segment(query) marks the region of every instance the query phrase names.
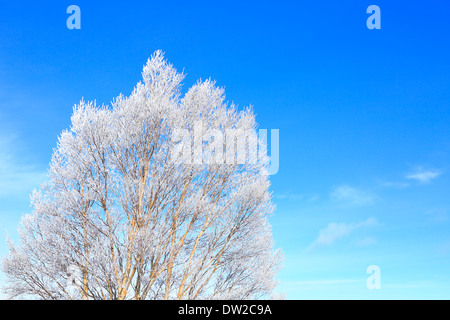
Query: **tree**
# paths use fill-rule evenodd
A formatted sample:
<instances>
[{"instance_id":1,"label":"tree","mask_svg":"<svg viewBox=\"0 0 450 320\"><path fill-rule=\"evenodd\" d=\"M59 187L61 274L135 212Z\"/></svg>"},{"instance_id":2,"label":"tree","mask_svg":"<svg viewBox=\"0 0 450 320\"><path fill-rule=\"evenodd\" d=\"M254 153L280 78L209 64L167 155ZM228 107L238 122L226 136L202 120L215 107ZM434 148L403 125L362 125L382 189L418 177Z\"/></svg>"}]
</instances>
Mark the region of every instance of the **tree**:
<instances>
[{"instance_id":1,"label":"tree","mask_svg":"<svg viewBox=\"0 0 450 320\"><path fill-rule=\"evenodd\" d=\"M255 162L255 116L249 108L241 111L225 102L224 90L210 80L197 82L181 97L181 82L184 76L165 60L162 52L156 51L149 60L142 71L143 81L139 82L129 97L120 96L113 101L111 107L83 101L74 107L71 128L60 135L50 163L49 178L31 197L33 212L22 219L19 231L21 242L17 247L10 241L10 252L1 265L9 283L4 289L10 298L67 299L251 299L270 296L276 285L275 276L280 266L281 252L274 248L268 217L273 211L267 173L268 161L263 144L258 144L258 154ZM239 161L233 151L239 151L246 161Z\"/></svg>"}]
</instances>

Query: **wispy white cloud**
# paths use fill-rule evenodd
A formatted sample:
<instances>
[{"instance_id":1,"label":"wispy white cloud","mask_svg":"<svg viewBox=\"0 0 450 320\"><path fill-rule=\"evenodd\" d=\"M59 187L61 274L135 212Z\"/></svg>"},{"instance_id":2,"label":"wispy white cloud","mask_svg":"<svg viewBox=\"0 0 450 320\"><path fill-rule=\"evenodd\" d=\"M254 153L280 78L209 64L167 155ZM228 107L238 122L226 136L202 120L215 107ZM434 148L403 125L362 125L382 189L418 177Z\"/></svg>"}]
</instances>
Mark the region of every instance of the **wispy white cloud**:
<instances>
[{"instance_id":1,"label":"wispy white cloud","mask_svg":"<svg viewBox=\"0 0 450 320\"><path fill-rule=\"evenodd\" d=\"M422 280L424 281L411 281L403 283L387 283L383 285L384 288L395 289L411 289L429 287L433 285L431 281L427 280Z\"/></svg>"},{"instance_id":2,"label":"wispy white cloud","mask_svg":"<svg viewBox=\"0 0 450 320\"><path fill-rule=\"evenodd\" d=\"M439 245L436 251L437 252L441 254L446 256L450 254L450 241L448 241Z\"/></svg>"},{"instance_id":3,"label":"wispy white cloud","mask_svg":"<svg viewBox=\"0 0 450 320\"><path fill-rule=\"evenodd\" d=\"M303 196L304 195L290 192L285 192L283 193L276 193L274 196L275 198L283 200L287 199L292 200L299 200L303 198Z\"/></svg>"},{"instance_id":4,"label":"wispy white cloud","mask_svg":"<svg viewBox=\"0 0 450 320\"><path fill-rule=\"evenodd\" d=\"M39 184L45 181L47 174L45 170L40 169L26 161L27 157L22 155L20 150L16 147L20 144L16 135L10 134L2 134L0 137L0 197L11 197L25 193L30 193L35 188L39 187Z\"/></svg>"},{"instance_id":5,"label":"wispy white cloud","mask_svg":"<svg viewBox=\"0 0 450 320\"><path fill-rule=\"evenodd\" d=\"M434 170L430 170L426 171L421 169L417 169L417 170L413 172L406 175L405 177L406 179L415 180L421 183L427 183L441 175L443 173L440 171Z\"/></svg>"},{"instance_id":6,"label":"wispy white cloud","mask_svg":"<svg viewBox=\"0 0 450 320\"><path fill-rule=\"evenodd\" d=\"M329 246L333 244L337 240L347 236L357 229L364 227L374 226L377 225L377 220L371 217L364 221L357 223L338 223L332 222L325 228L319 231L319 235L317 239L311 244L310 249L318 247Z\"/></svg>"},{"instance_id":7,"label":"wispy white cloud","mask_svg":"<svg viewBox=\"0 0 450 320\"><path fill-rule=\"evenodd\" d=\"M346 185L341 185L334 189L330 196L331 199L336 201L348 203L352 205L361 206L371 205L375 202L376 196L375 194L365 191Z\"/></svg>"},{"instance_id":8,"label":"wispy white cloud","mask_svg":"<svg viewBox=\"0 0 450 320\"><path fill-rule=\"evenodd\" d=\"M321 197L317 194L313 194L309 196L308 197L307 202L312 202L316 201Z\"/></svg>"},{"instance_id":9,"label":"wispy white cloud","mask_svg":"<svg viewBox=\"0 0 450 320\"><path fill-rule=\"evenodd\" d=\"M296 281L291 283L293 284L302 286L313 285L313 286L320 285L326 285L341 284L345 284L363 282L366 280L362 279L328 279L326 280L316 280Z\"/></svg>"},{"instance_id":10,"label":"wispy white cloud","mask_svg":"<svg viewBox=\"0 0 450 320\"><path fill-rule=\"evenodd\" d=\"M386 181L388 182L383 182L380 184L382 187L389 188L402 189L406 188L410 186L410 184L406 182L394 182Z\"/></svg>"},{"instance_id":11,"label":"wispy white cloud","mask_svg":"<svg viewBox=\"0 0 450 320\"><path fill-rule=\"evenodd\" d=\"M377 242L376 238L372 237L366 237L362 239L356 241L356 245L359 247L363 247L371 245L378 243Z\"/></svg>"},{"instance_id":12,"label":"wispy white cloud","mask_svg":"<svg viewBox=\"0 0 450 320\"><path fill-rule=\"evenodd\" d=\"M449 210L447 209L431 209L425 212L425 214L429 217L431 221L433 221L437 223L443 223L448 221L449 219Z\"/></svg>"},{"instance_id":13,"label":"wispy white cloud","mask_svg":"<svg viewBox=\"0 0 450 320\"><path fill-rule=\"evenodd\" d=\"M443 173L439 170L425 170L421 167L417 167L415 170L408 173L404 175L403 178L410 181L383 181L379 182L379 186L386 188L404 189L413 185L414 183L411 181L415 181L421 183L427 183L434 179L438 177Z\"/></svg>"},{"instance_id":14,"label":"wispy white cloud","mask_svg":"<svg viewBox=\"0 0 450 320\"><path fill-rule=\"evenodd\" d=\"M313 202L319 199L320 197L318 194L314 193L304 193L306 194L299 193L289 192L286 192L282 193L278 193L273 196L277 199L284 200L296 200L309 202Z\"/></svg>"}]
</instances>

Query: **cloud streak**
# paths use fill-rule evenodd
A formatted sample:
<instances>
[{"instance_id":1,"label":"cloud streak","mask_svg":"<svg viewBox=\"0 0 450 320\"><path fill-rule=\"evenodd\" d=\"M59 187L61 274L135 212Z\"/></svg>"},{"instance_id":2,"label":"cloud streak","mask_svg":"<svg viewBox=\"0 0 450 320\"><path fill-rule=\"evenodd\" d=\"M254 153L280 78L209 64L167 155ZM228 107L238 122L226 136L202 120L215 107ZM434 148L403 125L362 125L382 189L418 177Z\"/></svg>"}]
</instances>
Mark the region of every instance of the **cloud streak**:
<instances>
[{"instance_id":1,"label":"cloud streak","mask_svg":"<svg viewBox=\"0 0 450 320\"><path fill-rule=\"evenodd\" d=\"M406 182L391 182L387 181L389 182L384 182L380 184L382 187L389 188L400 189L404 189L410 186L410 184Z\"/></svg>"},{"instance_id":2,"label":"cloud streak","mask_svg":"<svg viewBox=\"0 0 450 320\"><path fill-rule=\"evenodd\" d=\"M347 284L354 283L364 282L366 280L362 279L331 279L327 280L316 280L296 281L292 283L292 284L304 286L313 285L311 286L324 285Z\"/></svg>"},{"instance_id":3,"label":"cloud streak","mask_svg":"<svg viewBox=\"0 0 450 320\"><path fill-rule=\"evenodd\" d=\"M329 246L333 244L336 241L349 235L356 230L364 227L368 227L377 225L377 220L371 217L364 221L357 223L337 223L333 222L323 229L319 231L319 235L317 239L310 245L309 249L320 247Z\"/></svg>"},{"instance_id":4,"label":"cloud streak","mask_svg":"<svg viewBox=\"0 0 450 320\"><path fill-rule=\"evenodd\" d=\"M16 147L18 144L17 138L12 135L2 135L0 138L0 198L12 197L26 193L30 193L33 189L38 187L46 179L47 175L46 171L40 169L23 161L23 157L19 156L16 151Z\"/></svg>"},{"instance_id":5,"label":"cloud streak","mask_svg":"<svg viewBox=\"0 0 450 320\"><path fill-rule=\"evenodd\" d=\"M274 195L274 198L281 200L296 200L309 202L313 202L319 199L320 197L318 194L314 193L303 194L290 192L286 192L282 193L278 193Z\"/></svg>"},{"instance_id":6,"label":"cloud streak","mask_svg":"<svg viewBox=\"0 0 450 320\"><path fill-rule=\"evenodd\" d=\"M332 192L330 196L332 200L346 203L357 206L363 206L372 205L375 201L376 197L374 194L346 185L341 185Z\"/></svg>"},{"instance_id":7,"label":"cloud streak","mask_svg":"<svg viewBox=\"0 0 450 320\"><path fill-rule=\"evenodd\" d=\"M407 174L405 177L406 179L415 180L421 183L428 183L442 174L442 172L438 171L434 171L428 170L430 171L424 171L419 169L412 173Z\"/></svg>"}]
</instances>

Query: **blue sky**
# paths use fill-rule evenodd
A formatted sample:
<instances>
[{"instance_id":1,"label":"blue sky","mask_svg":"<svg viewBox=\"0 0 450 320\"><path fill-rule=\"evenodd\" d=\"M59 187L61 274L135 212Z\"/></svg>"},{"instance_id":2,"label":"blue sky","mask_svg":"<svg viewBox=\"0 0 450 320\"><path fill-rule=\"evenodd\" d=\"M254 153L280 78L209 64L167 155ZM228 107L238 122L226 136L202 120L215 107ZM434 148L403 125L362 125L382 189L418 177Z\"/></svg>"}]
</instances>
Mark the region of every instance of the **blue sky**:
<instances>
[{"instance_id":1,"label":"blue sky","mask_svg":"<svg viewBox=\"0 0 450 320\"><path fill-rule=\"evenodd\" d=\"M276 243L285 253L284 270L279 274L280 288L290 299L450 299L450 35L449 4L445 1L354 1L180 1L128 1L121 4L110 1L34 1L1 3L0 16L0 234L2 240L7 229L13 239L18 238L16 229L22 213L29 213L29 193L46 179L46 170L59 133L68 126L73 105L83 98L107 104L120 93L129 94L140 77L142 66L155 50L162 49L171 63L186 73L185 89L199 79L213 78L226 89L227 99L242 106L253 105L261 129L280 129L280 170L272 179L272 189L277 210L271 220ZM77 4L81 10L81 31L66 28L67 6ZM373 3L381 8L381 30L368 30L366 8ZM366 286L368 265L378 265L381 271L381 289L369 290ZM7 254L6 244L1 240L0 255Z\"/></svg>"}]
</instances>

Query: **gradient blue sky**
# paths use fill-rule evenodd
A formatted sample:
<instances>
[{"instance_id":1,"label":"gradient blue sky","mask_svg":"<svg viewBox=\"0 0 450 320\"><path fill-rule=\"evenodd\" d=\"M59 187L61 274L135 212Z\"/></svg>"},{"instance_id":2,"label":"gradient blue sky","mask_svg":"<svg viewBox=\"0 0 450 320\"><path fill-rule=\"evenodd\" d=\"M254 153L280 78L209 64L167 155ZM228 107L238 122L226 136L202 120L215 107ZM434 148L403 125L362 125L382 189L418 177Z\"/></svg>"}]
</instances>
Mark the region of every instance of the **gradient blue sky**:
<instances>
[{"instance_id":1,"label":"gradient blue sky","mask_svg":"<svg viewBox=\"0 0 450 320\"><path fill-rule=\"evenodd\" d=\"M7 229L13 239L17 239L17 226L22 214L30 212L29 193L45 180L49 161L59 133L68 127L73 105L83 98L107 104L120 93L129 94L140 77L142 66L155 50L161 49L177 68L186 72L185 89L199 79L211 78L226 89L227 98L242 106L253 104L261 129L280 129L280 170L272 179L272 189L278 210L271 220L276 243L285 253L284 270L279 274L280 288L291 299L450 299L450 26L450 3L445 1L127 1L119 5L117 1L3 1L0 7L0 227L0 257L6 254L5 235ZM66 9L71 3L81 7L81 30L68 30ZM367 7L373 3L381 8L381 30L367 30ZM378 265L381 270L381 290L369 290L366 286L368 265Z\"/></svg>"}]
</instances>

